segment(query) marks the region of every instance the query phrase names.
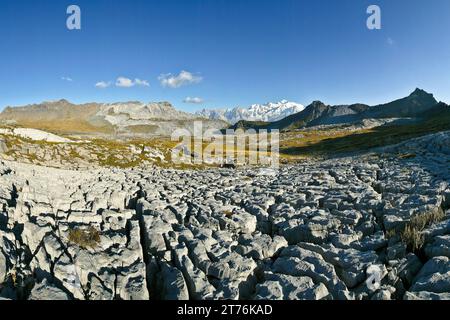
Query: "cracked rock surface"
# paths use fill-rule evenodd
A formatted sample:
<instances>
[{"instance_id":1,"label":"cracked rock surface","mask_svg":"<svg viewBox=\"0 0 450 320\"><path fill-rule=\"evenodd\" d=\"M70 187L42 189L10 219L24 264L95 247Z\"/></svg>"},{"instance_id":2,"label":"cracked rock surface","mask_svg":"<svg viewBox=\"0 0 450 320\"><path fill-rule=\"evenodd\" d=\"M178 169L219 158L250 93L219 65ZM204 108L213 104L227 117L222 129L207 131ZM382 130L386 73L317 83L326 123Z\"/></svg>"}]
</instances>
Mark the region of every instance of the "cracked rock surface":
<instances>
[{"instance_id":1,"label":"cracked rock surface","mask_svg":"<svg viewBox=\"0 0 450 320\"><path fill-rule=\"evenodd\" d=\"M375 154L319 161L309 160L299 164L281 167L276 175L259 174L258 169L214 169L203 171L97 169L80 171L63 170L4 161L0 163L0 297L10 299L259 299L450 299L450 234L449 133L428 136ZM397 236L412 217L438 211L443 218L421 230L425 242L420 250L412 250ZM73 230L93 230L99 233L94 246L84 246L72 239ZM379 266L381 280L375 288L367 282L369 266ZM406 148L415 153L415 157L401 158L395 156L398 151Z\"/></svg>"}]
</instances>

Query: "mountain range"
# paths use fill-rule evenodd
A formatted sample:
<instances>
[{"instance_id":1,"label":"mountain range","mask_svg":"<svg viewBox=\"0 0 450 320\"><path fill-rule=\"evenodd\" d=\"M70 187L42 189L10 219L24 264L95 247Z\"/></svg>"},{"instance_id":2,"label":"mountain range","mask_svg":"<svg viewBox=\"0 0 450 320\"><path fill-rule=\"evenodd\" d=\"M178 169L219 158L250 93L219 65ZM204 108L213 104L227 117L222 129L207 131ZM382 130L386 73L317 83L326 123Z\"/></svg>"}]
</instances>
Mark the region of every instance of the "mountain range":
<instances>
[{"instance_id":1,"label":"mountain range","mask_svg":"<svg viewBox=\"0 0 450 320\"><path fill-rule=\"evenodd\" d=\"M290 115L303 111L305 107L298 103L283 100L275 103L270 102L265 104L254 104L247 108L238 107L226 109L204 109L196 113L199 116L215 120L222 120L232 124L234 124L240 121L256 121L273 122L278 121Z\"/></svg>"},{"instance_id":2,"label":"mountain range","mask_svg":"<svg viewBox=\"0 0 450 320\"><path fill-rule=\"evenodd\" d=\"M128 136L169 135L176 129L181 127L191 129L199 116L177 110L168 102L143 103L135 101L108 104L92 103L77 105L63 99L56 101L52 101L17 107L7 107L0 115L0 121L9 124L16 124L22 126L67 133L78 134L115 134L121 136ZM212 128L221 129L227 126L226 121L203 119L203 128L208 129Z\"/></svg>"},{"instance_id":3,"label":"mountain range","mask_svg":"<svg viewBox=\"0 0 450 320\"><path fill-rule=\"evenodd\" d=\"M65 100L52 101L18 107L7 107L0 115L0 122L10 124L62 133L98 135L106 134L126 137L133 136L143 136L170 135L176 128L185 128L192 131L194 121L202 119L204 129L244 128L267 129L277 129L285 131L308 127L357 123L367 119L406 119L415 121L415 119L448 113L450 109L445 103L439 103L432 94L420 89L416 89L407 97L383 104L372 106L365 104L335 105L328 105L320 101L315 101L306 107L300 104L283 100L277 103L268 103L263 105L255 104L247 108L203 110L194 114L177 110L168 102L143 103L135 101L105 104L97 103L90 103L78 105Z\"/></svg>"}]
</instances>

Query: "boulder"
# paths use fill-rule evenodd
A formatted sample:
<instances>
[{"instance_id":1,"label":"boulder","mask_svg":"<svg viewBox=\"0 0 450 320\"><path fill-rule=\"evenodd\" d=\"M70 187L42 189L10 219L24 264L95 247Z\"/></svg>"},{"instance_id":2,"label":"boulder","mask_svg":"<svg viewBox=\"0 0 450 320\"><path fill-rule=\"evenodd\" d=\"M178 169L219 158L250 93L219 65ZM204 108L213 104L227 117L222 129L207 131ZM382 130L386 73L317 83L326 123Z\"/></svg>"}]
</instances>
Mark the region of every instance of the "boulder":
<instances>
[{"instance_id":1,"label":"boulder","mask_svg":"<svg viewBox=\"0 0 450 320\"><path fill-rule=\"evenodd\" d=\"M54 285L46 282L48 281L44 279L41 283L36 284L31 291L30 295L28 299L31 300L48 300L52 301L59 300L69 300L69 296L62 290L54 286Z\"/></svg>"},{"instance_id":2,"label":"boulder","mask_svg":"<svg viewBox=\"0 0 450 320\"><path fill-rule=\"evenodd\" d=\"M8 273L7 262L8 261L6 257L0 249L0 284L2 284L6 279Z\"/></svg>"},{"instance_id":3,"label":"boulder","mask_svg":"<svg viewBox=\"0 0 450 320\"><path fill-rule=\"evenodd\" d=\"M450 262L448 257L434 257L427 262L416 276L411 287L409 291L414 292L427 291L425 292L443 293L450 292Z\"/></svg>"},{"instance_id":4,"label":"boulder","mask_svg":"<svg viewBox=\"0 0 450 320\"><path fill-rule=\"evenodd\" d=\"M182 272L177 268L173 267L166 263L161 263L160 266L161 269L159 277L157 279L157 287L161 289L159 293L162 300L189 300L189 293L188 288L183 276Z\"/></svg>"},{"instance_id":5,"label":"boulder","mask_svg":"<svg viewBox=\"0 0 450 320\"><path fill-rule=\"evenodd\" d=\"M441 256L444 256L450 258L450 235L444 235L442 236L436 236L433 240L432 242L425 246L425 253L429 259L430 258Z\"/></svg>"},{"instance_id":6,"label":"boulder","mask_svg":"<svg viewBox=\"0 0 450 320\"><path fill-rule=\"evenodd\" d=\"M256 286L256 290L255 299L272 300L320 300L328 297L329 293L325 285L321 283L315 284L311 278L305 276L301 277L290 276L283 274L265 273L264 278L264 282Z\"/></svg>"}]
</instances>

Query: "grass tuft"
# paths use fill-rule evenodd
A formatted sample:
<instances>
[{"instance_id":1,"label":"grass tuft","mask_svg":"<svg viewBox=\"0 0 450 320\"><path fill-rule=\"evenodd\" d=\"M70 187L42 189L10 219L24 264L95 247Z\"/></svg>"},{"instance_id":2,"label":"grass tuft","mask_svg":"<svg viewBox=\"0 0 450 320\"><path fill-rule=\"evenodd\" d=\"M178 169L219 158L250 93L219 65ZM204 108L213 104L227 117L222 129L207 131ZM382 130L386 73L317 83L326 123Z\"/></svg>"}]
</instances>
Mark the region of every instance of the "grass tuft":
<instances>
[{"instance_id":1,"label":"grass tuft","mask_svg":"<svg viewBox=\"0 0 450 320\"><path fill-rule=\"evenodd\" d=\"M443 210L439 209L434 211L423 214L415 215L417 216L412 217L410 221L401 232L400 235L401 241L406 244L409 250L413 252L417 252L421 250L425 242L425 240L422 232L428 227L445 219L446 216Z\"/></svg>"},{"instance_id":2,"label":"grass tuft","mask_svg":"<svg viewBox=\"0 0 450 320\"><path fill-rule=\"evenodd\" d=\"M70 242L75 244L84 249L93 248L97 247L100 243L100 234L98 230L91 226L87 229L81 229L77 228L75 229L71 229L69 232L69 236L68 238Z\"/></svg>"}]
</instances>

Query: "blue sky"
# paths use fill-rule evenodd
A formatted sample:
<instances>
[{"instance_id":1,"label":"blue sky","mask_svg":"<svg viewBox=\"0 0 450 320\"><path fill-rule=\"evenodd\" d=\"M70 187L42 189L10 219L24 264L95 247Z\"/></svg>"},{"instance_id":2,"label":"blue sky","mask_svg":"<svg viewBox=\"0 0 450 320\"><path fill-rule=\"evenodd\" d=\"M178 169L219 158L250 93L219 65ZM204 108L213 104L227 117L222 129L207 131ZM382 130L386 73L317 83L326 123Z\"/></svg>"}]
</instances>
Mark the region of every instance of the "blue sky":
<instances>
[{"instance_id":1,"label":"blue sky","mask_svg":"<svg viewBox=\"0 0 450 320\"><path fill-rule=\"evenodd\" d=\"M306 104L318 99L330 104L362 102L374 104L405 96L417 87L433 92L439 100L450 102L450 0L392 0L386 1L342 0L58 0L0 0L0 109L8 105L19 105L63 98L78 103L91 101L104 102L137 100L144 101L170 101L179 109L191 111L206 107L233 107L286 99ZM66 29L66 9L71 3L81 7L82 30L70 31ZM382 30L366 29L367 7L372 4L380 5L382 15ZM202 104L184 103L187 97L203 99ZM116 87L118 77L130 78L131 83L123 79L119 84L132 87ZM106 88L95 87L102 81L110 85Z\"/></svg>"}]
</instances>

